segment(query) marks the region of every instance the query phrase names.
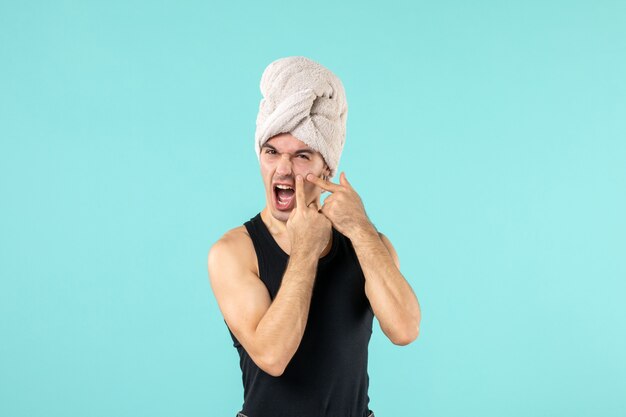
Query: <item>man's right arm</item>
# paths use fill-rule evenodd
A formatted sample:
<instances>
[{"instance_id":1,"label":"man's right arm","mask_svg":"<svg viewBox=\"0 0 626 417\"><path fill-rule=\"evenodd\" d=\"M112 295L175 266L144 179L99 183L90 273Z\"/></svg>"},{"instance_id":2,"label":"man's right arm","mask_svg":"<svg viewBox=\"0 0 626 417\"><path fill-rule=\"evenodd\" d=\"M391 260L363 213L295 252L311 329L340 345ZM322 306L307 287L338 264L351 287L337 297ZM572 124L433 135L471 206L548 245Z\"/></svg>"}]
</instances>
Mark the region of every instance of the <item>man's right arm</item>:
<instances>
[{"instance_id":1,"label":"man's right arm","mask_svg":"<svg viewBox=\"0 0 626 417\"><path fill-rule=\"evenodd\" d=\"M273 302L266 288L255 271L250 269L249 263L242 261L241 254L254 249L248 238L244 243L243 237L234 237L227 234L214 244L208 254L208 269L211 285L220 309L229 328L256 364L267 373L274 376L280 376L295 353L301 341L306 326L317 267L318 259L314 253L294 250L290 255L280 288Z\"/></svg>"}]
</instances>

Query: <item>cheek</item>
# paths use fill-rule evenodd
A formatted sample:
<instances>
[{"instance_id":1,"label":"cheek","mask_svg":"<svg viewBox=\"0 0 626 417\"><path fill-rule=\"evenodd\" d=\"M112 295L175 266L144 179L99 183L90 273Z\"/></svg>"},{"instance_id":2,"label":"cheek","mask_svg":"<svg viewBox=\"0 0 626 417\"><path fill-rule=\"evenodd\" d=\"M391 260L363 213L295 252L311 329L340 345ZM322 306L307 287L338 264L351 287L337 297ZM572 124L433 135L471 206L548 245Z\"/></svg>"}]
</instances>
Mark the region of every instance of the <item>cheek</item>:
<instances>
[{"instance_id":1,"label":"cheek","mask_svg":"<svg viewBox=\"0 0 626 417\"><path fill-rule=\"evenodd\" d=\"M302 171L306 170L308 171L314 168L313 164L309 161L301 158L296 158L293 162L293 167L294 171Z\"/></svg>"},{"instance_id":2,"label":"cheek","mask_svg":"<svg viewBox=\"0 0 626 417\"><path fill-rule=\"evenodd\" d=\"M274 169L274 168L273 164L269 163L266 161L262 161L260 165L260 171L263 178L266 179L269 177L271 179Z\"/></svg>"},{"instance_id":3,"label":"cheek","mask_svg":"<svg viewBox=\"0 0 626 417\"><path fill-rule=\"evenodd\" d=\"M272 178L272 172L262 168L261 171L261 175L263 184L267 191L273 191L271 190Z\"/></svg>"},{"instance_id":4,"label":"cheek","mask_svg":"<svg viewBox=\"0 0 626 417\"><path fill-rule=\"evenodd\" d=\"M318 161L313 160L309 160L298 158L293 163L293 170L295 175L299 174L305 177L309 173L310 173L318 177L322 177L323 164Z\"/></svg>"}]
</instances>

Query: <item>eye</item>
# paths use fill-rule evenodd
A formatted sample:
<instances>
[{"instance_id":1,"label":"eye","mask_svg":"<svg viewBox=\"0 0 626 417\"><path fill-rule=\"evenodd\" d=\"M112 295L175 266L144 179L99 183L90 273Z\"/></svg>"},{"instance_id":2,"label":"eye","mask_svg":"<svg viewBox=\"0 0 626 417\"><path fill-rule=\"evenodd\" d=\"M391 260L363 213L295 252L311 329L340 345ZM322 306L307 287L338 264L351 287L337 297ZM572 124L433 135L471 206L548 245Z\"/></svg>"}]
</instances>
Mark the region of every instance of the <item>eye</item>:
<instances>
[{"instance_id":1,"label":"eye","mask_svg":"<svg viewBox=\"0 0 626 417\"><path fill-rule=\"evenodd\" d=\"M276 152L272 149L266 148L266 149L265 153L268 154L273 154Z\"/></svg>"},{"instance_id":2,"label":"eye","mask_svg":"<svg viewBox=\"0 0 626 417\"><path fill-rule=\"evenodd\" d=\"M297 156L301 156L305 159L309 160L309 157L303 154L301 154Z\"/></svg>"}]
</instances>

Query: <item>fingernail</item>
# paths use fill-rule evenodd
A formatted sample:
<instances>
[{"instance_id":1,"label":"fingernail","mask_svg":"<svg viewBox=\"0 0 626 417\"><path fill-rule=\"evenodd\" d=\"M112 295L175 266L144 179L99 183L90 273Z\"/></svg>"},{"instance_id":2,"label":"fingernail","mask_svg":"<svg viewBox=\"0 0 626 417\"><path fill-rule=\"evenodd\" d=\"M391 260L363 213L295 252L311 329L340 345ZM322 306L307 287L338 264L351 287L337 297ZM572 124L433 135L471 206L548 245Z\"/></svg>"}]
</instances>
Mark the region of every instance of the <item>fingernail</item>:
<instances>
[{"instance_id":1,"label":"fingernail","mask_svg":"<svg viewBox=\"0 0 626 417\"><path fill-rule=\"evenodd\" d=\"M299 182L300 181L302 180L302 176L301 175L297 175L296 178Z\"/></svg>"}]
</instances>

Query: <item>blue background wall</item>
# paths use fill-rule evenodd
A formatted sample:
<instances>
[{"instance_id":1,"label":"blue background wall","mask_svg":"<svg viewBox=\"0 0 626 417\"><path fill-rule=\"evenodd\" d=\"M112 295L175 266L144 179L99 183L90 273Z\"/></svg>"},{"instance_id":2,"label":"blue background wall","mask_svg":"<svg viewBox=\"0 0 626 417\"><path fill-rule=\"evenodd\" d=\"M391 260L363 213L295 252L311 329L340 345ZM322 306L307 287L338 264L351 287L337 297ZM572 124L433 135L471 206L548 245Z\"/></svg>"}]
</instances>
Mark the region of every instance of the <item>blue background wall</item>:
<instances>
[{"instance_id":1,"label":"blue background wall","mask_svg":"<svg viewBox=\"0 0 626 417\"><path fill-rule=\"evenodd\" d=\"M95 2L0 1L0 416L234 416L243 401L238 359L210 289L206 267L207 249L227 230L241 224L264 208L264 194L253 144L261 72L270 61L287 55L305 55L327 66L344 81L349 105L347 139L340 166L362 197L372 220L392 241L400 257L402 271L419 296L423 316L420 338L407 348L392 345L376 325L370 347L371 406L378 416L626 416L626 305L626 3L618 1L430 2L338 3L119 1Z\"/></svg>"}]
</instances>

